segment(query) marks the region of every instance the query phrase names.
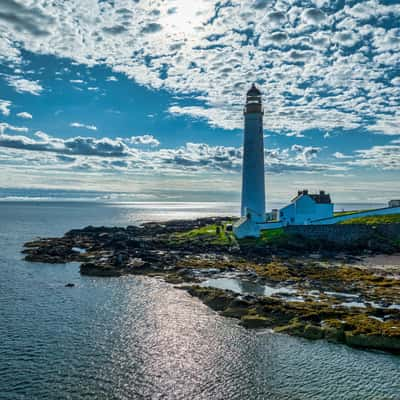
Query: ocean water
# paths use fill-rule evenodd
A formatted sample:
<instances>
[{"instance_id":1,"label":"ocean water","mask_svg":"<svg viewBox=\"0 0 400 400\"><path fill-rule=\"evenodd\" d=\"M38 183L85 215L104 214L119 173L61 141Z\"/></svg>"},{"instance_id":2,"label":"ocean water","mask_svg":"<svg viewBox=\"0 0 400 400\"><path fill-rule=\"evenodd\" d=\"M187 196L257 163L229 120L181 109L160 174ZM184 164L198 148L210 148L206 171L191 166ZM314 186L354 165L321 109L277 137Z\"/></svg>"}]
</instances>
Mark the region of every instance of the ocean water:
<instances>
[{"instance_id":1,"label":"ocean water","mask_svg":"<svg viewBox=\"0 0 400 400\"><path fill-rule=\"evenodd\" d=\"M90 225L126 225L142 221L224 214L231 215L236 212L236 205L216 203L135 203L105 204L85 202L27 202L0 202L0 399L272 399L376 400L400 399L400 357L379 352L363 351L319 341L314 342L268 332L247 331L232 320L220 316L186 293L158 280L144 277L102 278L80 277L77 264L51 265L24 262L20 253L23 243L38 236L60 235L69 229ZM74 288L64 287L67 282L76 283Z\"/></svg>"}]
</instances>

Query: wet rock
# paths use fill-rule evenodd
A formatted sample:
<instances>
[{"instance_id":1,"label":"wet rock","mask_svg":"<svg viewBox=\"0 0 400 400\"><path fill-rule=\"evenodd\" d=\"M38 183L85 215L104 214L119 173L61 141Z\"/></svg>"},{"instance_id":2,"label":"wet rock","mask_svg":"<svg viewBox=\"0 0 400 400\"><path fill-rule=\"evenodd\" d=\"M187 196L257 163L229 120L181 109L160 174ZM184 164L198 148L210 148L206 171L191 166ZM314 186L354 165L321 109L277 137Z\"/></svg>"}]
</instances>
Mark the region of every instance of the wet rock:
<instances>
[{"instance_id":1,"label":"wet rock","mask_svg":"<svg viewBox=\"0 0 400 400\"><path fill-rule=\"evenodd\" d=\"M75 284L73 283L69 283L65 284L65 286L66 287L70 288L75 287Z\"/></svg>"},{"instance_id":2,"label":"wet rock","mask_svg":"<svg viewBox=\"0 0 400 400\"><path fill-rule=\"evenodd\" d=\"M275 328L275 331L279 333L285 333L290 335L299 336L303 336L304 334L305 324L301 322L293 322L290 324L286 325Z\"/></svg>"},{"instance_id":3,"label":"wet rock","mask_svg":"<svg viewBox=\"0 0 400 400\"><path fill-rule=\"evenodd\" d=\"M325 333L324 335L326 340L330 342L337 343L344 342L345 338L344 331L343 329L339 329L331 327L327 327L325 328L324 329Z\"/></svg>"},{"instance_id":4,"label":"wet rock","mask_svg":"<svg viewBox=\"0 0 400 400\"><path fill-rule=\"evenodd\" d=\"M379 335L355 334L352 332L345 332L345 341L347 345L358 347L368 348L372 348L389 351L396 352L400 352L400 337L391 337Z\"/></svg>"},{"instance_id":5,"label":"wet rock","mask_svg":"<svg viewBox=\"0 0 400 400\"><path fill-rule=\"evenodd\" d=\"M260 315L245 315L241 317L241 319L240 324L245 327L250 329L263 328L269 327L273 324L272 323L271 319L265 317Z\"/></svg>"},{"instance_id":6,"label":"wet rock","mask_svg":"<svg viewBox=\"0 0 400 400\"><path fill-rule=\"evenodd\" d=\"M222 313L222 315L227 316L225 317L237 318L239 319L245 315L247 315L248 311L247 308L239 308L227 307Z\"/></svg>"},{"instance_id":7,"label":"wet rock","mask_svg":"<svg viewBox=\"0 0 400 400\"><path fill-rule=\"evenodd\" d=\"M304 329L303 336L304 337L311 340L315 340L322 339L324 336L324 330L320 327L315 325L309 324L307 324Z\"/></svg>"},{"instance_id":8,"label":"wet rock","mask_svg":"<svg viewBox=\"0 0 400 400\"><path fill-rule=\"evenodd\" d=\"M113 268L112 266L108 265L100 265L92 263L83 263L80 267L80 273L83 275L91 276L108 277L114 277L123 275L123 271L119 269Z\"/></svg>"}]
</instances>

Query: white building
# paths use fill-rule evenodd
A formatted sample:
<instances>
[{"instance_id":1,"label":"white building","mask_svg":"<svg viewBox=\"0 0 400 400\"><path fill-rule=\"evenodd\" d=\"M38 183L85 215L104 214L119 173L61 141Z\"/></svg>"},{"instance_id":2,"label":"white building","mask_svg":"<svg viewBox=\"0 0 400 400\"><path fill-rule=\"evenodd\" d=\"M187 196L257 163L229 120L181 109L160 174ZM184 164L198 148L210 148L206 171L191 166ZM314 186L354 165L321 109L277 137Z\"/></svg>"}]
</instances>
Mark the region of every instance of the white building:
<instances>
[{"instance_id":1,"label":"white building","mask_svg":"<svg viewBox=\"0 0 400 400\"><path fill-rule=\"evenodd\" d=\"M330 195L321 190L319 194L309 194L308 190L298 191L298 195L292 200L290 204L281 209L279 215L279 221L284 225L302 225L311 224L313 221L333 217L333 205L331 202Z\"/></svg>"}]
</instances>

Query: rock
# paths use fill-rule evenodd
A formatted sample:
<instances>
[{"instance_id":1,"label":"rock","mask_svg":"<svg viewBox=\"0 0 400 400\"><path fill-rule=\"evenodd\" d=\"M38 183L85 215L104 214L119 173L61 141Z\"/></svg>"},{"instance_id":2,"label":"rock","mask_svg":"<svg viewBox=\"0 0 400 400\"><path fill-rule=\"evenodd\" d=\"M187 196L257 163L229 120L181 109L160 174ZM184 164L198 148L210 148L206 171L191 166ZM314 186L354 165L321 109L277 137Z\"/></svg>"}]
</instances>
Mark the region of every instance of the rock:
<instances>
[{"instance_id":1,"label":"rock","mask_svg":"<svg viewBox=\"0 0 400 400\"><path fill-rule=\"evenodd\" d=\"M240 324L245 327L248 328L252 329L257 328L263 328L271 326L272 322L271 319L265 317L260 315L245 315L241 317L241 321Z\"/></svg>"},{"instance_id":2,"label":"rock","mask_svg":"<svg viewBox=\"0 0 400 400\"><path fill-rule=\"evenodd\" d=\"M300 322L293 322L293 323L279 327L275 328L275 331L279 333L285 333L291 335L299 336L303 336L305 327L305 324Z\"/></svg>"},{"instance_id":3,"label":"rock","mask_svg":"<svg viewBox=\"0 0 400 400\"><path fill-rule=\"evenodd\" d=\"M65 284L65 286L66 287L70 288L75 287L75 284L73 283L69 283Z\"/></svg>"},{"instance_id":4,"label":"rock","mask_svg":"<svg viewBox=\"0 0 400 400\"><path fill-rule=\"evenodd\" d=\"M343 328L328 327L324 327L324 336L327 341L335 343L343 343L345 340L345 336Z\"/></svg>"},{"instance_id":5,"label":"rock","mask_svg":"<svg viewBox=\"0 0 400 400\"><path fill-rule=\"evenodd\" d=\"M396 352L400 352L400 337L398 336L389 337L389 336L376 335L358 334L354 334L351 332L345 332L345 341L347 345L358 347L368 348L372 348L389 351Z\"/></svg>"},{"instance_id":6,"label":"rock","mask_svg":"<svg viewBox=\"0 0 400 400\"><path fill-rule=\"evenodd\" d=\"M248 310L245 308L239 308L227 307L222 313L223 316L227 317L236 318L240 318L248 313Z\"/></svg>"},{"instance_id":7,"label":"rock","mask_svg":"<svg viewBox=\"0 0 400 400\"><path fill-rule=\"evenodd\" d=\"M218 293L220 294L211 294L206 297L203 301L204 301L206 305L217 311L221 311L227 308L227 307L230 303L232 299L232 295L227 295L223 293Z\"/></svg>"},{"instance_id":8,"label":"rock","mask_svg":"<svg viewBox=\"0 0 400 400\"><path fill-rule=\"evenodd\" d=\"M306 325L304 329L303 336L304 337L311 340L315 340L322 339L324 336L324 330L320 327L315 325L309 324L307 325Z\"/></svg>"},{"instance_id":9,"label":"rock","mask_svg":"<svg viewBox=\"0 0 400 400\"><path fill-rule=\"evenodd\" d=\"M82 275L95 276L106 277L110 277L121 276L123 272L119 269L112 268L111 266L103 265L99 265L92 263L83 263L80 267L80 272Z\"/></svg>"}]
</instances>

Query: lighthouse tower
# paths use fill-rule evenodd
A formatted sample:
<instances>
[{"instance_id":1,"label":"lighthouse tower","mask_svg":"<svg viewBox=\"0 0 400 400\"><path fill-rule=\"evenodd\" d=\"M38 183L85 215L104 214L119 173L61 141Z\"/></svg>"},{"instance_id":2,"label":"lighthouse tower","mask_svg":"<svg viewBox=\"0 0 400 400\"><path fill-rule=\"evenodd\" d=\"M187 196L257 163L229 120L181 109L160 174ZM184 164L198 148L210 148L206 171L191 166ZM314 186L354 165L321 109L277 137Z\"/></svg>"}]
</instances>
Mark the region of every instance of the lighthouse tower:
<instances>
[{"instance_id":1,"label":"lighthouse tower","mask_svg":"<svg viewBox=\"0 0 400 400\"><path fill-rule=\"evenodd\" d=\"M265 182L264 159L263 122L263 110L262 106L261 93L257 87L253 84L249 91L247 92L246 103L244 110L244 117L245 121L244 132L243 159L242 186L241 216L251 220L256 223L264 223L266 219L265 216Z\"/></svg>"}]
</instances>

